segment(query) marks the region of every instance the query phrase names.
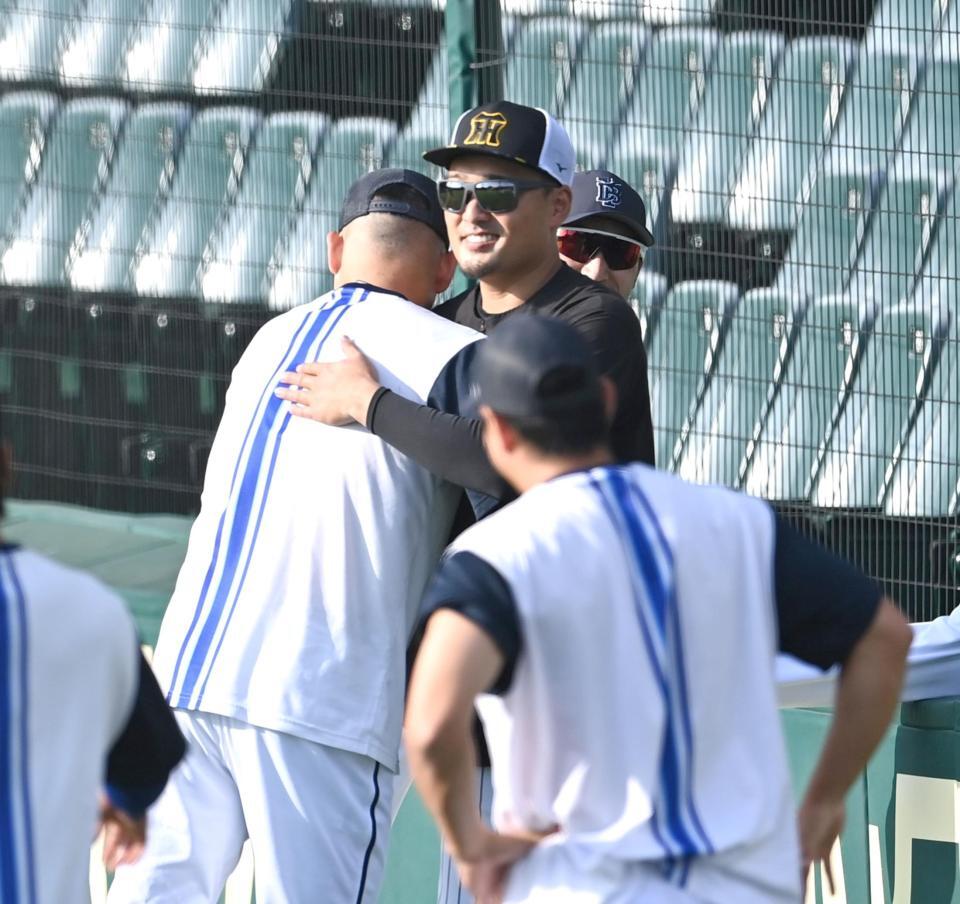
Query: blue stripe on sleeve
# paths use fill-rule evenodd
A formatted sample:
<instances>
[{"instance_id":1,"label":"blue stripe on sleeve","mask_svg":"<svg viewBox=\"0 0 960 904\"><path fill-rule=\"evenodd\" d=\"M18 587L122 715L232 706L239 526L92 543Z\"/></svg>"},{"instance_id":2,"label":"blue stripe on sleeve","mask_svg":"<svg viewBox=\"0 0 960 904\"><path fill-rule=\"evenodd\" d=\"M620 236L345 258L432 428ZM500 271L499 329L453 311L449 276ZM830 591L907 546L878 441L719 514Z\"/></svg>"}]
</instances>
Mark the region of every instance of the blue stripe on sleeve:
<instances>
[{"instance_id":1,"label":"blue stripe on sleeve","mask_svg":"<svg viewBox=\"0 0 960 904\"><path fill-rule=\"evenodd\" d=\"M16 837L14 829L12 759L10 746L13 742L16 726L12 724L12 704L13 684L11 672L12 660L10 645L10 622L13 612L2 575L0 575L0 900L14 904L19 902L16 856Z\"/></svg>"}]
</instances>

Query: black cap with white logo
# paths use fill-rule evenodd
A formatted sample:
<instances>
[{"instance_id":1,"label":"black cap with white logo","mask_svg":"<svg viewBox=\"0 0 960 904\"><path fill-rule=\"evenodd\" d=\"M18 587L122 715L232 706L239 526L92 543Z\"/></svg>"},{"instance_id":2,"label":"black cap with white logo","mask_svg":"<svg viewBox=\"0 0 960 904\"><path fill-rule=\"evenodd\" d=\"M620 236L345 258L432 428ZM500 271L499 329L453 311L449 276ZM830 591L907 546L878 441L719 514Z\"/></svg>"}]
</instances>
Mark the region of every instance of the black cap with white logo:
<instances>
[{"instance_id":1,"label":"black cap with white logo","mask_svg":"<svg viewBox=\"0 0 960 904\"><path fill-rule=\"evenodd\" d=\"M646 224L646 209L642 198L626 181L611 171L598 169L575 173L572 186L573 199L570 213L563 226L575 229L579 221L596 216L604 216L623 224L628 230L624 237L633 238L647 246L654 245L654 238Z\"/></svg>"},{"instance_id":2,"label":"black cap with white logo","mask_svg":"<svg viewBox=\"0 0 960 904\"><path fill-rule=\"evenodd\" d=\"M569 186L573 179L576 157L567 131L545 110L517 104L507 101L497 101L479 106L462 114L455 125L450 142L446 147L429 150L422 156L429 162L448 169L456 157L475 154L505 159L544 173L561 185Z\"/></svg>"},{"instance_id":3,"label":"black cap with white logo","mask_svg":"<svg viewBox=\"0 0 960 904\"><path fill-rule=\"evenodd\" d=\"M340 231L353 220L371 213L388 213L407 217L423 223L432 229L441 239L445 248L450 244L443 213L438 201L435 183L426 176L408 169L387 168L369 172L353 183L347 192L341 210L339 225ZM412 189L423 198L423 204L414 205L402 200L375 196L388 187L402 185Z\"/></svg>"},{"instance_id":4,"label":"black cap with white logo","mask_svg":"<svg viewBox=\"0 0 960 904\"><path fill-rule=\"evenodd\" d=\"M575 328L557 318L520 312L505 320L479 345L473 368L473 377L479 401L501 415L555 421L575 419L603 407L603 393L599 375L589 346Z\"/></svg>"}]
</instances>

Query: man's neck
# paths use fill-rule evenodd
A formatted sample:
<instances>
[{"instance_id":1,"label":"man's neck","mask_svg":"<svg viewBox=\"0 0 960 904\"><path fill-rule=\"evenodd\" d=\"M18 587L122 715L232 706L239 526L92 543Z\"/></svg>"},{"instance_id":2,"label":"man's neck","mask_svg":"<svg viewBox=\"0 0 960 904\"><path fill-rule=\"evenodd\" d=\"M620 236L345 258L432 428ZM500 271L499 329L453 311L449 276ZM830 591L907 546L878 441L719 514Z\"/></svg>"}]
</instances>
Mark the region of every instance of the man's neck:
<instances>
[{"instance_id":1,"label":"man's neck","mask_svg":"<svg viewBox=\"0 0 960 904\"><path fill-rule=\"evenodd\" d=\"M520 472L507 479L519 493L523 493L539 485L564 475L614 463L613 455L605 446L582 455L542 458L528 461Z\"/></svg>"},{"instance_id":2,"label":"man's neck","mask_svg":"<svg viewBox=\"0 0 960 904\"><path fill-rule=\"evenodd\" d=\"M498 314L507 312L523 305L556 275L562 265L560 258L546 260L542 265L528 271L516 278L494 277L493 282L482 278L479 282L482 309L485 314Z\"/></svg>"}]
</instances>

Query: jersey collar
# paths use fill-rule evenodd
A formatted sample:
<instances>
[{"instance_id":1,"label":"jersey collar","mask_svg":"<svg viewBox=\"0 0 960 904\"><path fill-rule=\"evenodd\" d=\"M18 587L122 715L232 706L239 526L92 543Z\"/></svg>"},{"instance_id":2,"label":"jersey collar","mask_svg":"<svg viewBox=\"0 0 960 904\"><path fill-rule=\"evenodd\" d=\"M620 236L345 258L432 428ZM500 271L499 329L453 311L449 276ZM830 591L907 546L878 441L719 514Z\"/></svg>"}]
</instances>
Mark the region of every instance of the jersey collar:
<instances>
[{"instance_id":1,"label":"jersey collar","mask_svg":"<svg viewBox=\"0 0 960 904\"><path fill-rule=\"evenodd\" d=\"M354 281L343 284L340 289L367 290L371 290L380 293L395 296L404 300L409 300L401 293L375 285L371 283L358 281Z\"/></svg>"}]
</instances>

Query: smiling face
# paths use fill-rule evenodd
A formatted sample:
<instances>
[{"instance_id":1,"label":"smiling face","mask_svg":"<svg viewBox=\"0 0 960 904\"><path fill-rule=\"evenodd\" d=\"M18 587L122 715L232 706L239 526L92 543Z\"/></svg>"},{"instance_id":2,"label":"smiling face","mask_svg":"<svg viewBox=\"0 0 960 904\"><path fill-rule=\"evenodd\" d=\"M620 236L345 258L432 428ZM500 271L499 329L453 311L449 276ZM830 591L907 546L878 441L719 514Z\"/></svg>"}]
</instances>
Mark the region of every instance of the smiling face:
<instances>
[{"instance_id":1,"label":"smiling face","mask_svg":"<svg viewBox=\"0 0 960 904\"><path fill-rule=\"evenodd\" d=\"M478 155L457 157L451 164L447 178L472 183L493 179L512 179L524 182L543 180L544 187L521 192L516 209L503 213L492 213L482 208L472 196L461 212L444 212L452 249L463 272L468 276L494 285L507 287L534 265L558 258L554 232L569 211L570 195L569 189L556 185L544 174L511 161Z\"/></svg>"}]
</instances>

